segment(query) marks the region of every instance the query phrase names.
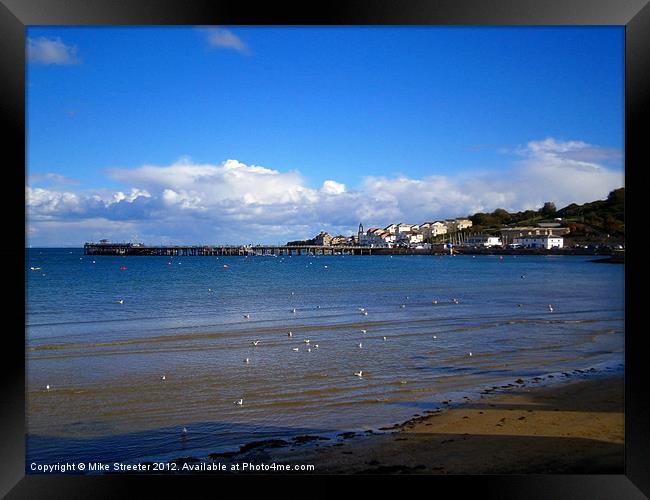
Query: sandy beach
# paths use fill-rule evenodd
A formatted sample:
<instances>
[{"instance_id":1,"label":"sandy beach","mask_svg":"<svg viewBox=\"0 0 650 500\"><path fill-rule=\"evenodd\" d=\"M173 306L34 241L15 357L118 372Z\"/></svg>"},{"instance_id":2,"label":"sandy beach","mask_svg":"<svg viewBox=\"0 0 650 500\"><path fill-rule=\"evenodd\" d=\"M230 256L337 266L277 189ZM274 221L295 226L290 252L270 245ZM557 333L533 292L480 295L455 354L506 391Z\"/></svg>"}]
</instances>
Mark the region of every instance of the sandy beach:
<instances>
[{"instance_id":1,"label":"sandy beach","mask_svg":"<svg viewBox=\"0 0 650 500\"><path fill-rule=\"evenodd\" d=\"M335 440L304 438L304 444L275 442L250 446L238 453L211 457L218 462L236 462L300 464L314 464L316 473L349 474L353 473L495 474L546 473L623 473L624 459L624 380L622 375L608 378L565 380L549 386L518 385L495 394L484 394L479 400L420 416L397 426L391 432L346 434Z\"/></svg>"}]
</instances>

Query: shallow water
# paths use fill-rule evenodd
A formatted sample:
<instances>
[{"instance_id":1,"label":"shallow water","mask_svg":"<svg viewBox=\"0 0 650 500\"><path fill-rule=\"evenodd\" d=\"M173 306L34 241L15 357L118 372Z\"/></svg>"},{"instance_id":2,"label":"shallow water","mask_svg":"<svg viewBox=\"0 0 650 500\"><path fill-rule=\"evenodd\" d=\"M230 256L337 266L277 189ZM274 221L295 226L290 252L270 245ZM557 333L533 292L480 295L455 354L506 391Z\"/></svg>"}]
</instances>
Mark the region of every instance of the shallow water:
<instances>
[{"instance_id":1,"label":"shallow water","mask_svg":"<svg viewBox=\"0 0 650 500\"><path fill-rule=\"evenodd\" d=\"M624 357L624 269L622 265L595 265L583 256L473 256L133 257L84 256L81 249L29 249L27 256L27 339L28 461L163 459L235 449L244 442L314 433L324 434L375 428L407 419L441 403L504 381L569 370L621 365ZM183 425L189 430L187 437L178 437ZM232 404L241 397L244 405Z\"/></svg>"}]
</instances>

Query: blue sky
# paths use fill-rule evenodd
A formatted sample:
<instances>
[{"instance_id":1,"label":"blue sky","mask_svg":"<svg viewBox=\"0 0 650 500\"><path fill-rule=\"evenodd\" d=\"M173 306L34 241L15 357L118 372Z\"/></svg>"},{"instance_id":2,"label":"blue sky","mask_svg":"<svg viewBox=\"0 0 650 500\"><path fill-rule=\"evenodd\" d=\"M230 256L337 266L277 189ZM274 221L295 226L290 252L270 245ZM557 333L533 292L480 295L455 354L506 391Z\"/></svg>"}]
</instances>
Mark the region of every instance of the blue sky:
<instances>
[{"instance_id":1,"label":"blue sky","mask_svg":"<svg viewBox=\"0 0 650 500\"><path fill-rule=\"evenodd\" d=\"M474 27L230 27L29 28L27 34L27 173L28 237L33 245L74 245L103 235L112 239L143 239L152 242L277 242L311 235L321 229L346 233L362 218L365 225L465 215L480 210L531 208L548 199L562 205L602 198L610 190L623 185L624 35L623 27Z\"/></svg>"}]
</instances>

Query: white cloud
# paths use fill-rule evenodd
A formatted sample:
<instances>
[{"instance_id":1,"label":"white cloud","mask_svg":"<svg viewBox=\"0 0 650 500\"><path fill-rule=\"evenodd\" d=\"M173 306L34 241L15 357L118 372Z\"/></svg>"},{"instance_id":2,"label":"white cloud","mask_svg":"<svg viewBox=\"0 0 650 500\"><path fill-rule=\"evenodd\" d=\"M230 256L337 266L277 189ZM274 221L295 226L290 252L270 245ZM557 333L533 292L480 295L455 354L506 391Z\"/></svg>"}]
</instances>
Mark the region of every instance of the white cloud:
<instances>
[{"instance_id":1,"label":"white cloud","mask_svg":"<svg viewBox=\"0 0 650 500\"><path fill-rule=\"evenodd\" d=\"M210 28L206 30L207 36L207 40L210 46L214 47L234 50L245 55L249 55L251 52L247 44L231 31L227 29L218 27L216 28Z\"/></svg>"},{"instance_id":2,"label":"white cloud","mask_svg":"<svg viewBox=\"0 0 650 500\"><path fill-rule=\"evenodd\" d=\"M49 65L70 65L77 64L81 62L77 55L78 50L76 46L68 46L59 38L54 38L40 37L36 39L27 38L27 53L28 61L33 63Z\"/></svg>"},{"instance_id":3,"label":"white cloud","mask_svg":"<svg viewBox=\"0 0 650 500\"><path fill-rule=\"evenodd\" d=\"M336 194L342 194L346 189L345 185L332 180L325 180L321 189L322 193L338 195Z\"/></svg>"},{"instance_id":4,"label":"white cloud","mask_svg":"<svg viewBox=\"0 0 650 500\"><path fill-rule=\"evenodd\" d=\"M604 149L581 142L548 140L531 142L516 150L517 157L503 170L451 176L433 175L421 178L368 176L356 190L348 190L345 185L331 179L325 181L320 188L311 188L298 171L284 171L228 160L218 165L195 163L186 158L167 166L146 165L133 169L115 169L109 172L112 179L128 188L118 191L94 191L90 192L27 186L28 234L36 240L56 226L63 244L79 243L89 239L83 221L107 220L104 237L115 239L121 224L140 235L145 242L212 243L277 242L310 237L322 230L348 235L361 221L367 226L384 226L392 222L420 222L431 219L466 215L480 211L491 211L499 207L512 211L539 207L546 201L554 201L559 208L573 202L580 203L605 198L610 191L624 185L623 173L600 164Z\"/></svg>"}]
</instances>

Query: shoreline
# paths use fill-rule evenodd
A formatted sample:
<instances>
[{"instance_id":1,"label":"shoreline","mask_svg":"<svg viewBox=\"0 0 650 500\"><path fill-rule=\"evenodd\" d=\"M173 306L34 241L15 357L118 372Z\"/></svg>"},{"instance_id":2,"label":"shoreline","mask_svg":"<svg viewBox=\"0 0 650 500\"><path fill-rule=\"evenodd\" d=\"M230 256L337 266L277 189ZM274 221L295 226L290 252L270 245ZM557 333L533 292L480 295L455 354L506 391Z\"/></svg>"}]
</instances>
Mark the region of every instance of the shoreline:
<instances>
[{"instance_id":1,"label":"shoreline","mask_svg":"<svg viewBox=\"0 0 650 500\"><path fill-rule=\"evenodd\" d=\"M271 464L314 464L316 474L392 474L396 473L451 474L597 473L622 474L624 469L624 378L621 372L608 373L592 370L575 370L562 379L549 382L549 375L481 391L481 398L429 411L388 427L360 432L339 432L336 437L316 435L297 436L290 441L279 439L247 442L237 451L214 453L202 459L195 457L183 457L169 461L181 466L209 463L230 465L234 463Z\"/></svg>"}]
</instances>

